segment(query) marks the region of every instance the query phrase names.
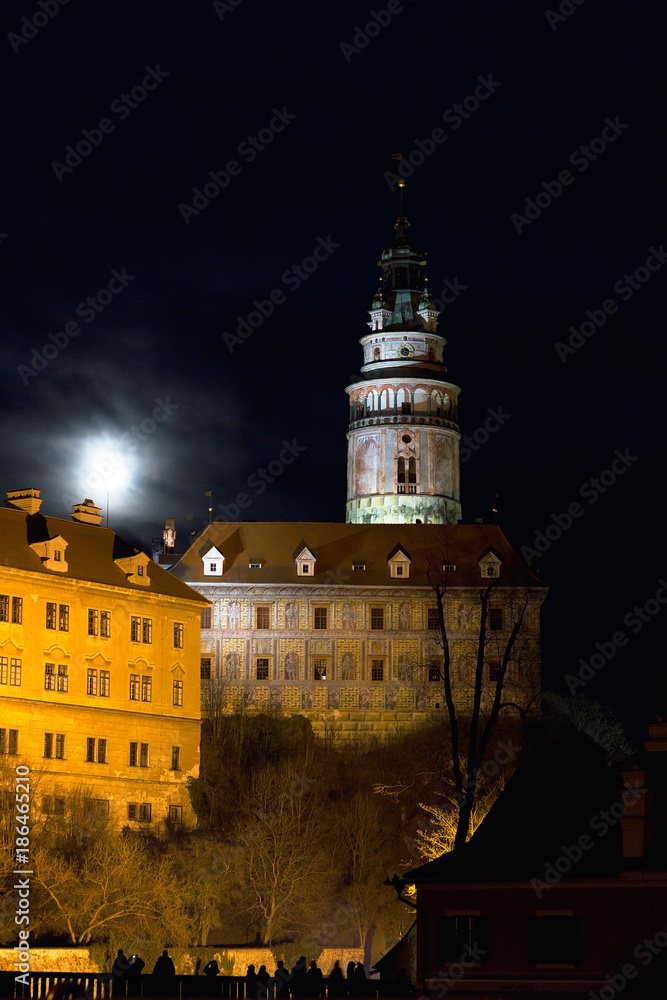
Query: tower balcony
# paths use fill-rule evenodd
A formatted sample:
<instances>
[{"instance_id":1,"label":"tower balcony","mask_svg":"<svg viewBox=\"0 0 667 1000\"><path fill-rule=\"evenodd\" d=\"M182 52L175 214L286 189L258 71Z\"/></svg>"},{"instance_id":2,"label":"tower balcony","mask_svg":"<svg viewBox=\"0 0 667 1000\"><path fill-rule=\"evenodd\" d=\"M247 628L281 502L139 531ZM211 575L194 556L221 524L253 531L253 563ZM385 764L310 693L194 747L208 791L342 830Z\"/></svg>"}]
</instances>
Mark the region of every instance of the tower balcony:
<instances>
[{"instance_id":1,"label":"tower balcony","mask_svg":"<svg viewBox=\"0 0 667 1000\"><path fill-rule=\"evenodd\" d=\"M349 422L349 432L368 427L382 425L407 425L414 426L421 425L451 429L458 433L459 429L457 422L445 417L432 414L416 412L407 413L392 413L388 414L376 413Z\"/></svg>"}]
</instances>

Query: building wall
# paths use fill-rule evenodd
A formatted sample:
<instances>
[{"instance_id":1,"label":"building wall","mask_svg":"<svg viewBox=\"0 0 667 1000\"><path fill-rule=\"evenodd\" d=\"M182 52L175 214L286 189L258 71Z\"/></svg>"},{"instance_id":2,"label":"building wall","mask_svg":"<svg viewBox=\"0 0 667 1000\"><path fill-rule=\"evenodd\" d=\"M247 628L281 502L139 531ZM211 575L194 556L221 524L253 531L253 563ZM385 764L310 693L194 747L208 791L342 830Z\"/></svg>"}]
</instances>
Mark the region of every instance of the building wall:
<instances>
[{"instance_id":1,"label":"building wall","mask_svg":"<svg viewBox=\"0 0 667 1000\"><path fill-rule=\"evenodd\" d=\"M170 806L179 807L181 820L190 824L194 818L186 788L187 776L198 774L200 731L199 649L200 641L200 604L164 595L96 584L52 574L38 574L4 567L0 568L0 594L9 597L9 621L0 621L0 656L8 661L5 681L4 660L0 660L0 729L4 729L4 752L13 751L30 766L38 807L51 816L63 806L54 799L73 796L106 802L108 806L86 804L92 810L108 811L112 825L143 826L145 821L128 821L128 804L150 804L152 825L165 820ZM142 640L144 619L152 623L151 642L131 640L131 617L141 618ZM100 611L111 613L110 637L100 636ZM12 623L12 598L22 598L22 623ZM56 604L56 628L47 628L47 602ZM88 609L97 611L97 636L89 636ZM11 664L21 662L20 684L12 682ZM182 685L182 705L174 705L174 681ZM95 739L95 762L87 762L88 739ZM106 740L106 762L98 763L99 739ZM60 606L69 608L67 628L60 628ZM183 626L182 647L175 645L175 624ZM130 765L130 742L137 743L137 765ZM141 744L148 744L147 766L141 766ZM46 757L45 734L52 734L51 757ZM18 732L18 747L9 747L10 731ZM171 760L173 747L180 748L178 763ZM140 678L132 690L139 700L130 697L132 677ZM45 673L48 664L54 664L53 679ZM64 736L64 746L58 747L56 736Z\"/></svg>"},{"instance_id":2,"label":"building wall","mask_svg":"<svg viewBox=\"0 0 667 1000\"><path fill-rule=\"evenodd\" d=\"M318 732L334 730L348 739L365 732L392 733L440 716L444 710L443 687L434 670L443 664L439 629L429 627L428 613L436 607L433 591L426 588L375 588L281 586L256 588L229 584L228 589L218 583L195 588L213 602L211 628L202 629L202 655L206 674L209 664L213 687L228 712L245 708L304 714ZM479 591L460 589L446 598L445 610L451 653L451 671L455 700L460 707L471 701L480 619ZM526 705L539 689L539 596L532 594L526 616L525 627L516 644L505 683L512 700ZM495 687L491 680L491 664L501 660L515 618L523 604L523 592L499 588L492 606L503 611L503 628L487 632L484 697L488 701ZM326 609L326 628L315 628L315 609ZM383 628L372 628L372 610L383 610ZM258 609L268 609L268 628L258 627ZM204 679L202 686L205 707L212 686ZM316 669L325 666L325 679L316 679Z\"/></svg>"}]
</instances>

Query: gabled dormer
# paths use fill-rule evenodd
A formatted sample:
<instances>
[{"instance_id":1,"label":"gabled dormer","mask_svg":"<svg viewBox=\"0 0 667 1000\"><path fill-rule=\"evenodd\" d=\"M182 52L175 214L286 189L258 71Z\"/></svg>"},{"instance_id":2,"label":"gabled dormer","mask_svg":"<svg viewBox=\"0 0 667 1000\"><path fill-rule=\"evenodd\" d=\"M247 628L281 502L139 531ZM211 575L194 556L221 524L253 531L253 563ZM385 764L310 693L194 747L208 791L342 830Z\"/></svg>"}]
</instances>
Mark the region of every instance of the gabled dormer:
<instances>
[{"instance_id":1,"label":"gabled dormer","mask_svg":"<svg viewBox=\"0 0 667 1000\"><path fill-rule=\"evenodd\" d=\"M315 572L315 563L316 561L314 556L306 545L295 557L295 560L297 576L313 577Z\"/></svg>"},{"instance_id":2,"label":"gabled dormer","mask_svg":"<svg viewBox=\"0 0 667 1000\"><path fill-rule=\"evenodd\" d=\"M391 578L398 579L407 579L409 576L409 571L411 560L407 552L398 544L388 558L387 562L390 569Z\"/></svg>"},{"instance_id":3,"label":"gabled dormer","mask_svg":"<svg viewBox=\"0 0 667 1000\"><path fill-rule=\"evenodd\" d=\"M498 579L500 576L500 570L502 561L494 550L491 548L480 558L479 563L482 579L487 580Z\"/></svg>"},{"instance_id":4,"label":"gabled dormer","mask_svg":"<svg viewBox=\"0 0 667 1000\"><path fill-rule=\"evenodd\" d=\"M68 571L68 564L66 560L66 550L68 542L60 535L53 538L38 542L31 543L30 546L42 561L44 568L58 572L64 573Z\"/></svg>"},{"instance_id":5,"label":"gabled dormer","mask_svg":"<svg viewBox=\"0 0 667 1000\"><path fill-rule=\"evenodd\" d=\"M126 576L128 582L141 586L150 586L150 580L148 574L148 567L152 560L143 552L137 551L131 556L115 559L114 562Z\"/></svg>"},{"instance_id":6,"label":"gabled dormer","mask_svg":"<svg viewBox=\"0 0 667 1000\"><path fill-rule=\"evenodd\" d=\"M383 301L381 289L378 289L373 301L371 310L368 312L372 319L367 323L372 331L381 331L386 325L391 315L391 311Z\"/></svg>"},{"instance_id":7,"label":"gabled dormer","mask_svg":"<svg viewBox=\"0 0 667 1000\"><path fill-rule=\"evenodd\" d=\"M213 545L202 557L203 568L204 576L214 576L218 577L223 575L224 569L224 562L225 558L219 550Z\"/></svg>"}]
</instances>

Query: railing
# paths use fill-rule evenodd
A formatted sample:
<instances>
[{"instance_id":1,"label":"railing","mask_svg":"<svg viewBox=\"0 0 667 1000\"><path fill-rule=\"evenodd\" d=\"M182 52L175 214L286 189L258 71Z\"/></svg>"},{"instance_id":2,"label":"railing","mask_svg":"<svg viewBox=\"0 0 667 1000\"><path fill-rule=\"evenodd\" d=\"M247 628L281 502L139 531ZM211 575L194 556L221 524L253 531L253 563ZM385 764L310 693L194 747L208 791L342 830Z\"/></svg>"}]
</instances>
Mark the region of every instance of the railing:
<instances>
[{"instance_id":1,"label":"railing","mask_svg":"<svg viewBox=\"0 0 667 1000\"><path fill-rule=\"evenodd\" d=\"M16 982L16 973L2 971L0 975L0 996L21 1000L45 1000L52 990L56 1000L64 1000L70 996L74 1000L106 1000L113 997L148 997L181 1000L197 997L221 998L221 1000L291 1000L296 997L300 1000L316 1000L308 990L307 984L299 989L298 994L293 993L289 982L284 985L271 980L266 988L258 984L249 994L245 977L225 976L175 976L171 981L157 980L149 974L124 980L116 985L109 974L50 972L29 973L29 983ZM329 993L328 982L324 979L320 996L329 1000L333 998L362 997L368 1000L403 996L396 982L373 979L354 984L352 990L348 991L345 983L338 989Z\"/></svg>"}]
</instances>

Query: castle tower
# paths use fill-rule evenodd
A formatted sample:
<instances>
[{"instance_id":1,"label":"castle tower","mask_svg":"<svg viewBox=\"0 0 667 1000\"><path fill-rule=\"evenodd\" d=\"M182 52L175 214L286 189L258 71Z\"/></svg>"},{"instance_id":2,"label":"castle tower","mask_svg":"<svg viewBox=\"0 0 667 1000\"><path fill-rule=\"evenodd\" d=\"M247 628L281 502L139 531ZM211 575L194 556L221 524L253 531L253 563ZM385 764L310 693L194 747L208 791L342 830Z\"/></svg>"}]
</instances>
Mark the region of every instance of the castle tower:
<instances>
[{"instance_id":1,"label":"castle tower","mask_svg":"<svg viewBox=\"0 0 667 1000\"><path fill-rule=\"evenodd\" d=\"M382 282L370 308L370 333L361 338L364 380L348 386L350 409L348 437L348 482L346 521L354 524L377 523L455 524L461 520L459 458L458 387L446 381L443 353L446 340L436 332L438 312L429 296L423 254L407 238L410 224L403 210L403 183L394 243L381 254Z\"/></svg>"}]
</instances>

